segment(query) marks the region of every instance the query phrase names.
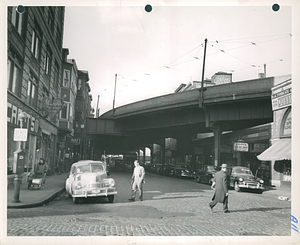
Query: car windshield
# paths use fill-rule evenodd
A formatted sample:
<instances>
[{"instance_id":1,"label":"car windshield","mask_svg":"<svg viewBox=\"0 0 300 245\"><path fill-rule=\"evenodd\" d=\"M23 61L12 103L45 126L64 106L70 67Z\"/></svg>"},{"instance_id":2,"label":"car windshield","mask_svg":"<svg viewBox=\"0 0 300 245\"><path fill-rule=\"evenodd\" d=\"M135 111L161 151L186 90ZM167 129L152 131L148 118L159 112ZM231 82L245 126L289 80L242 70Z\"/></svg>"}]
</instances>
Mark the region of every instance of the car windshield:
<instances>
[{"instance_id":1,"label":"car windshield","mask_svg":"<svg viewBox=\"0 0 300 245\"><path fill-rule=\"evenodd\" d=\"M242 174L246 174L253 175L251 171L252 170L250 170L246 168L237 168L233 169L232 173Z\"/></svg>"},{"instance_id":2,"label":"car windshield","mask_svg":"<svg viewBox=\"0 0 300 245\"><path fill-rule=\"evenodd\" d=\"M104 168L102 164L87 164L89 165L78 166L76 171L77 173L81 173L98 172L103 172L104 170Z\"/></svg>"}]
</instances>

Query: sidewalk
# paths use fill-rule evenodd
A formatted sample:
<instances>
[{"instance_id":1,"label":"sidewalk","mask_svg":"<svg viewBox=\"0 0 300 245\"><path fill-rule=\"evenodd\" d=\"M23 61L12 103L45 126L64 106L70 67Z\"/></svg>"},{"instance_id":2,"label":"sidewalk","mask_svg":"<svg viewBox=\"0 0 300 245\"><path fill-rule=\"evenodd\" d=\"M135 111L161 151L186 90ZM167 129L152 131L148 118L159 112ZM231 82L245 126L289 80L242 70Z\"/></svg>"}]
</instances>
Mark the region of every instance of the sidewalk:
<instances>
[{"instance_id":1,"label":"sidewalk","mask_svg":"<svg viewBox=\"0 0 300 245\"><path fill-rule=\"evenodd\" d=\"M27 183L21 183L20 188L20 192L19 197L20 203L13 203L14 197L14 185L10 185L7 189L7 208L27 208L39 206L51 201L62 192L65 188L65 181L69 173L64 173L59 175L58 174L47 176L45 185L43 190L35 189L27 189Z\"/></svg>"},{"instance_id":2,"label":"sidewalk","mask_svg":"<svg viewBox=\"0 0 300 245\"><path fill-rule=\"evenodd\" d=\"M286 186L278 187L265 186L265 188L263 194L264 195L273 195L277 198L284 201L291 201L292 197L291 196L291 187Z\"/></svg>"}]
</instances>

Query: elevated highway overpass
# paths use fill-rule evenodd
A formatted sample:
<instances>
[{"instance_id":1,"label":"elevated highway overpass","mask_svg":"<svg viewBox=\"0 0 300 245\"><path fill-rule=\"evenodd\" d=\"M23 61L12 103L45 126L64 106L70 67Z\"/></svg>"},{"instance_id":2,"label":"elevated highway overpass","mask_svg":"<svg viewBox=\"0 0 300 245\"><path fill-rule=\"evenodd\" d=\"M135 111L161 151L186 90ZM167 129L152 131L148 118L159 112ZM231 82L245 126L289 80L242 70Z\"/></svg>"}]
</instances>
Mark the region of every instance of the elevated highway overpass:
<instances>
[{"instance_id":1,"label":"elevated highway overpass","mask_svg":"<svg viewBox=\"0 0 300 245\"><path fill-rule=\"evenodd\" d=\"M273 87L275 79L285 79L283 78L270 77L224 84L210 87L205 87L203 93L203 98L201 98L201 89L192 90L160 96L125 105L106 112L98 118L88 118L87 123L86 132L96 150L114 154L134 149L155 143L161 144L165 138L169 137L189 141L198 133L214 132L215 140L215 159L219 159L219 154L220 136L223 131L234 131L271 122L273 121L273 115L271 101L271 88Z\"/></svg>"}]
</instances>

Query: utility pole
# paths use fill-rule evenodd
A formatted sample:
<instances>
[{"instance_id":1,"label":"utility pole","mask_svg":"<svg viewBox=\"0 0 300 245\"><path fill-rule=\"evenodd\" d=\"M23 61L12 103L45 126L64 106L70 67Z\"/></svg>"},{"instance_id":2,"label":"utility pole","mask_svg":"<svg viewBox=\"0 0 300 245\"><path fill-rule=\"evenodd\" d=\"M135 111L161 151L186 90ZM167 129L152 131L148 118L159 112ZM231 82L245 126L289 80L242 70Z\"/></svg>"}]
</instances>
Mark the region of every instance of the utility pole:
<instances>
[{"instance_id":1,"label":"utility pole","mask_svg":"<svg viewBox=\"0 0 300 245\"><path fill-rule=\"evenodd\" d=\"M115 74L115 81L114 92L113 105L113 115L115 111L115 102L116 88L117 78L117 74Z\"/></svg>"},{"instance_id":2,"label":"utility pole","mask_svg":"<svg viewBox=\"0 0 300 245\"><path fill-rule=\"evenodd\" d=\"M202 73L201 88L200 103L200 107L203 107L203 100L204 102L203 98L204 84L204 78L205 66L206 50L207 43L207 39L205 39L204 50L203 65Z\"/></svg>"},{"instance_id":3,"label":"utility pole","mask_svg":"<svg viewBox=\"0 0 300 245\"><path fill-rule=\"evenodd\" d=\"M96 118L100 117L99 116L99 109L98 108L100 95L98 95L97 105L96 112Z\"/></svg>"}]
</instances>

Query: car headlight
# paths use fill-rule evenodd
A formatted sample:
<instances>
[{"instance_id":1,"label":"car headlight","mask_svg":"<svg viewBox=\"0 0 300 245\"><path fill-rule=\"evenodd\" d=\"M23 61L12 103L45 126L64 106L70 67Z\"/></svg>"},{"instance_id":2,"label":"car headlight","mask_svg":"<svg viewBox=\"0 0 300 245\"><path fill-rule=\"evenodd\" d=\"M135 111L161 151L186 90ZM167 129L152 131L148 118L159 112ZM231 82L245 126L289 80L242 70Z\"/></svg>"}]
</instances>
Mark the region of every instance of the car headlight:
<instances>
[{"instance_id":1,"label":"car headlight","mask_svg":"<svg viewBox=\"0 0 300 245\"><path fill-rule=\"evenodd\" d=\"M258 181L261 183L262 185L264 182L262 179Z\"/></svg>"},{"instance_id":2,"label":"car headlight","mask_svg":"<svg viewBox=\"0 0 300 245\"><path fill-rule=\"evenodd\" d=\"M239 181L242 182L243 182L244 179L243 178L239 178Z\"/></svg>"},{"instance_id":3,"label":"car headlight","mask_svg":"<svg viewBox=\"0 0 300 245\"><path fill-rule=\"evenodd\" d=\"M115 186L115 182L114 179L110 179L112 178L106 180L108 181L105 182L105 186L108 187L114 187Z\"/></svg>"},{"instance_id":4,"label":"car headlight","mask_svg":"<svg viewBox=\"0 0 300 245\"><path fill-rule=\"evenodd\" d=\"M77 190L82 188L81 182L77 182L79 183L76 183L74 187L76 191Z\"/></svg>"}]
</instances>

